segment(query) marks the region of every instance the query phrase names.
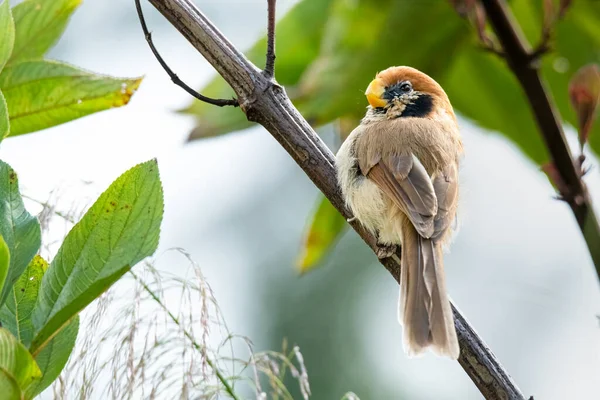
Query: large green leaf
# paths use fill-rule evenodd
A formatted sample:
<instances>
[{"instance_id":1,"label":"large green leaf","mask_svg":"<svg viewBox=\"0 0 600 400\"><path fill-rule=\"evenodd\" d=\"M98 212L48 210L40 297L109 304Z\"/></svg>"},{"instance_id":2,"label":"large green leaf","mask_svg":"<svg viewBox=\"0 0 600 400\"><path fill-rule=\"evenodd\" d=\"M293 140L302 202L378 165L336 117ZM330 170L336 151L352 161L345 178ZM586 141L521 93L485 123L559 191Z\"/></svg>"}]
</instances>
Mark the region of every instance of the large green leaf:
<instances>
[{"instance_id":1,"label":"large green leaf","mask_svg":"<svg viewBox=\"0 0 600 400\"><path fill-rule=\"evenodd\" d=\"M0 327L0 371L4 373L0 380L0 384L11 382L10 377L22 392L30 385L41 377L41 372L28 350L6 329ZM15 390L14 385L10 385L11 392ZM4 388L0 387L0 393L2 393Z\"/></svg>"},{"instance_id":2,"label":"large green leaf","mask_svg":"<svg viewBox=\"0 0 600 400\"><path fill-rule=\"evenodd\" d=\"M33 354L37 356L53 337L86 306L109 287L137 262L153 253L157 247L163 210L163 194L156 161L152 160L132 168L116 180L98 199L77 225L70 231L43 278L39 296L34 310L33 319L35 334L30 348Z\"/></svg>"},{"instance_id":3,"label":"large green leaf","mask_svg":"<svg viewBox=\"0 0 600 400\"><path fill-rule=\"evenodd\" d=\"M33 337L33 330L32 315L37 299L43 276L48 267L47 262L39 256L35 256L15 285L5 304L0 310L0 320L4 328L8 329L24 346L29 346ZM73 349L77 336L80 318L76 317L51 340L34 359L42 372L42 378L27 388L26 397L31 398L40 393L56 379L64 367Z\"/></svg>"},{"instance_id":4,"label":"large green leaf","mask_svg":"<svg viewBox=\"0 0 600 400\"><path fill-rule=\"evenodd\" d=\"M0 72L9 59L13 50L13 47L15 39L15 29L10 7L8 0L0 1Z\"/></svg>"},{"instance_id":5,"label":"large green leaf","mask_svg":"<svg viewBox=\"0 0 600 400\"><path fill-rule=\"evenodd\" d=\"M277 24L277 52L276 75L279 83L289 86L297 84L300 78L313 59L318 55L321 45L321 40L328 16L330 7L334 0L304 0L292 8ZM194 101L184 112L194 114L198 120L198 125L190 135L189 140L216 136L249 127L251 124L246 118L245 114L236 108L226 107L219 109L199 101ZM231 88L219 77L213 80L205 87L201 91L205 96L229 98L233 95ZM248 58L259 66L264 64L266 51L266 38L261 38L247 53Z\"/></svg>"},{"instance_id":6,"label":"large green leaf","mask_svg":"<svg viewBox=\"0 0 600 400\"><path fill-rule=\"evenodd\" d=\"M0 295L0 308L4 303L14 284L32 259L40 247L41 239L40 222L26 211L19 191L18 180L15 171L7 164L0 160L0 234L8 246L11 256L9 269L5 283Z\"/></svg>"},{"instance_id":7,"label":"large green leaf","mask_svg":"<svg viewBox=\"0 0 600 400\"><path fill-rule=\"evenodd\" d=\"M0 75L0 87L6 99L11 126L10 136L14 136L46 128L88 115L92 113L127 104L140 83L142 78L122 79L91 73L61 62L41 60L39 61L27 61L8 65Z\"/></svg>"},{"instance_id":8,"label":"large green leaf","mask_svg":"<svg viewBox=\"0 0 600 400\"><path fill-rule=\"evenodd\" d=\"M6 278L8 274L10 262L10 255L8 246L0 234L0 292L4 285ZM1 317L0 321L2 321Z\"/></svg>"},{"instance_id":9,"label":"large green leaf","mask_svg":"<svg viewBox=\"0 0 600 400\"><path fill-rule=\"evenodd\" d=\"M69 18L75 9L81 4L81 0L26 0L14 7L13 12L16 29L16 35L14 48L10 63L25 60L29 60L41 58L56 42L60 37L66 26Z\"/></svg>"},{"instance_id":10,"label":"large green leaf","mask_svg":"<svg viewBox=\"0 0 600 400\"><path fill-rule=\"evenodd\" d=\"M35 256L14 285L4 305L0 310L0 319L3 327L7 329L22 343L26 346L29 346L33 337L33 324L31 319L34 307L36 303L41 282L44 274L48 266L47 262L40 256Z\"/></svg>"},{"instance_id":11,"label":"large green leaf","mask_svg":"<svg viewBox=\"0 0 600 400\"><path fill-rule=\"evenodd\" d=\"M308 226L302 247L302 252L297 264L301 273L308 272L317 266L328 253L330 249L341 235L347 226L345 218L333 206L326 197L320 194L316 210Z\"/></svg>"}]
</instances>

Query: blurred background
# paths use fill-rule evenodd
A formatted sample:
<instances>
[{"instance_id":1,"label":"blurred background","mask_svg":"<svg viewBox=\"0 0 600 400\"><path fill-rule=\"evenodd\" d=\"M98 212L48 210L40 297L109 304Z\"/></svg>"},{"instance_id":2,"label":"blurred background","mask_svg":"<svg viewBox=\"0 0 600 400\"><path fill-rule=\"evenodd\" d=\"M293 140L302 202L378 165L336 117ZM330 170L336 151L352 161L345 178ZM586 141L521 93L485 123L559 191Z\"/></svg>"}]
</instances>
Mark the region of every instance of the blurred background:
<instances>
[{"instance_id":1,"label":"blurred background","mask_svg":"<svg viewBox=\"0 0 600 400\"><path fill-rule=\"evenodd\" d=\"M24 194L45 201L53 192L60 206L89 203L121 173L137 163L154 157L158 158L165 195L165 212L156 267L175 274L184 273L185 265L164 251L175 246L186 249L210 282L231 331L251 337L256 350L280 349L283 338L300 347L307 367L313 399L338 399L351 390L362 399L479 399L481 395L458 364L429 354L417 359L407 359L402 350L401 328L396 319L398 285L353 231L345 234L320 268L300 277L296 264L306 226L319 192L276 141L261 126L216 138L185 142L196 124L194 118L174 112L192 103L187 93L172 84L146 46L132 0L87 0L74 15L66 32L49 56L92 70L117 76L146 76L130 105L81 119L42 132L5 140L0 156L18 172ZM451 298L504 365L525 395L541 399L599 398L600 361L600 293L593 265L575 220L567 205L553 199L554 190L538 166L508 139L459 116L466 152L461 171L462 189L460 230L445 261ZM265 33L266 0L195 0L196 4L238 48L247 49ZM203 87L216 73L161 15L144 3L157 46L179 76L193 87ZM589 153L587 162L594 167L585 178L600 214L600 175L597 158ZM339 142L331 128L322 129L324 140L335 150ZM280 0L277 7L279 18L297 2ZM358 108L368 80L355 87ZM576 133L570 128L567 136L575 149ZM295 45L279 38L277 48ZM50 233L58 240L65 233L58 229ZM396 64L404 63L399 49ZM292 386L294 396L300 398L299 390ZM424 20L422 29L433 29Z\"/></svg>"}]
</instances>

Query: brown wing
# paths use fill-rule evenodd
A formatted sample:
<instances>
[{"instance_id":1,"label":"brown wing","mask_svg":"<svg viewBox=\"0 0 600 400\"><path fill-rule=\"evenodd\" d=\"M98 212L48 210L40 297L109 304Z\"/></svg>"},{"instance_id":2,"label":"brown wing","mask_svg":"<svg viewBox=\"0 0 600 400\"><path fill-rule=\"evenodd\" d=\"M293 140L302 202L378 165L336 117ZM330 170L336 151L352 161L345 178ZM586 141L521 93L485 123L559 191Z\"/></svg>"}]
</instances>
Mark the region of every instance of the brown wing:
<instances>
[{"instance_id":1,"label":"brown wing","mask_svg":"<svg viewBox=\"0 0 600 400\"><path fill-rule=\"evenodd\" d=\"M419 234L426 238L430 238L435 232L435 217L438 211L438 204L432 180L419 160L412 154L397 156L393 156L386 159L381 159L368 171L367 176L406 214Z\"/></svg>"},{"instance_id":2,"label":"brown wing","mask_svg":"<svg viewBox=\"0 0 600 400\"><path fill-rule=\"evenodd\" d=\"M458 173L456 164L451 164L444 168L441 173L437 174L433 181L433 185L438 204L438 210L434 220L434 233L432 237L435 239L441 236L452 224L456 214L457 201L458 197Z\"/></svg>"}]
</instances>

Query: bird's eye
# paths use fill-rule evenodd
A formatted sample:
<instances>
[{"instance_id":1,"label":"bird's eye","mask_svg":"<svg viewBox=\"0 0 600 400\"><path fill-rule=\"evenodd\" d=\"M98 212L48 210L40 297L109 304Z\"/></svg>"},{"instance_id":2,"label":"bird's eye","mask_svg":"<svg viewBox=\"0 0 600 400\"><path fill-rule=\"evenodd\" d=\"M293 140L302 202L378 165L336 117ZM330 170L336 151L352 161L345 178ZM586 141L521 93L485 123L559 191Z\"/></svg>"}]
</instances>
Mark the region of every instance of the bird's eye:
<instances>
[{"instance_id":1,"label":"bird's eye","mask_svg":"<svg viewBox=\"0 0 600 400\"><path fill-rule=\"evenodd\" d=\"M407 93L411 91L412 89L412 87L410 83L409 82L405 82L400 85L401 92Z\"/></svg>"}]
</instances>

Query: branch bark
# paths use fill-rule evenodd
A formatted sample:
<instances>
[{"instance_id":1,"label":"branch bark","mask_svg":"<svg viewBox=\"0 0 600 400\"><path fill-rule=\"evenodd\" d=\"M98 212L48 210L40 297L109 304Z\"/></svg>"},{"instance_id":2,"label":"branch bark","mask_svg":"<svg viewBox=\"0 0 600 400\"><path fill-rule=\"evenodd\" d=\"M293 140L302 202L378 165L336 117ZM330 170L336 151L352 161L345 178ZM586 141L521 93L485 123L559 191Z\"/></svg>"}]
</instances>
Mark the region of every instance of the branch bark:
<instances>
[{"instance_id":1,"label":"branch bark","mask_svg":"<svg viewBox=\"0 0 600 400\"><path fill-rule=\"evenodd\" d=\"M566 140L562 127L561 119L553 101L552 96L541 76L539 70L540 66L535 53L525 38L504 0L481 0L488 19L496 35L504 50L503 55L508 65L520 83L529 103L540 131L556 168L563 182L568 189L568 193L561 193L564 199L570 206L585 239L599 279L600 279L600 225L594 211L591 199L582 178L581 167L575 163Z\"/></svg>"},{"instance_id":2,"label":"branch bark","mask_svg":"<svg viewBox=\"0 0 600 400\"><path fill-rule=\"evenodd\" d=\"M336 208L347 219L351 218L337 185L334 155L292 104L284 89L273 80L266 76L228 41L218 30L189 0L149 0L213 66L229 84L238 96L240 107L246 114L248 119L263 125L285 149ZM461 350L458 361L486 399L525 399L512 379L499 363L495 356L462 315L453 305L457 333ZM400 252L381 262L398 282L400 277ZM375 238L363 229L356 220L349 223L373 251L377 250Z\"/></svg>"}]
</instances>

